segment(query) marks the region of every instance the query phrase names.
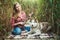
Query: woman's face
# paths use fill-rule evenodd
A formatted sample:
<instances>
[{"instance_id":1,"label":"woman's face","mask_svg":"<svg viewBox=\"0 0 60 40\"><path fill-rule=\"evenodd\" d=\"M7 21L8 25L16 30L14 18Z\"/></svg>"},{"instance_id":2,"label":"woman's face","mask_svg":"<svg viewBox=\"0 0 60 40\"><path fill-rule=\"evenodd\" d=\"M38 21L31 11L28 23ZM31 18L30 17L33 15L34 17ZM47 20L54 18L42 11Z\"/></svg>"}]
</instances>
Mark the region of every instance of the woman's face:
<instances>
[{"instance_id":1,"label":"woman's face","mask_svg":"<svg viewBox=\"0 0 60 40\"><path fill-rule=\"evenodd\" d=\"M17 2L16 7L17 12L18 11L21 11L21 4L20 6Z\"/></svg>"}]
</instances>

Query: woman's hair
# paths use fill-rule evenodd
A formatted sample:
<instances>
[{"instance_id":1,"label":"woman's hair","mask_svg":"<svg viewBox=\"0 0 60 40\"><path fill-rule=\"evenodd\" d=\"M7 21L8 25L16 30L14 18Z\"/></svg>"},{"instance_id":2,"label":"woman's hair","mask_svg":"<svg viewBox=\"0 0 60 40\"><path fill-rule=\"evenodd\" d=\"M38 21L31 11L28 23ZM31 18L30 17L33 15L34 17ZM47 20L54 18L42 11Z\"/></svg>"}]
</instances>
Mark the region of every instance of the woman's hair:
<instances>
[{"instance_id":1,"label":"woman's hair","mask_svg":"<svg viewBox=\"0 0 60 40\"><path fill-rule=\"evenodd\" d=\"M19 11L16 9L16 5L19 4L20 5L17 1L13 6L13 15L14 15Z\"/></svg>"},{"instance_id":2,"label":"woman's hair","mask_svg":"<svg viewBox=\"0 0 60 40\"><path fill-rule=\"evenodd\" d=\"M16 8L16 5L20 3L15 3L13 6L13 12L12 16L17 17L17 12L18 12Z\"/></svg>"},{"instance_id":3,"label":"woman's hair","mask_svg":"<svg viewBox=\"0 0 60 40\"><path fill-rule=\"evenodd\" d=\"M17 4L20 4L18 3L15 3L13 7L13 9L16 13L17 12L16 7Z\"/></svg>"}]
</instances>

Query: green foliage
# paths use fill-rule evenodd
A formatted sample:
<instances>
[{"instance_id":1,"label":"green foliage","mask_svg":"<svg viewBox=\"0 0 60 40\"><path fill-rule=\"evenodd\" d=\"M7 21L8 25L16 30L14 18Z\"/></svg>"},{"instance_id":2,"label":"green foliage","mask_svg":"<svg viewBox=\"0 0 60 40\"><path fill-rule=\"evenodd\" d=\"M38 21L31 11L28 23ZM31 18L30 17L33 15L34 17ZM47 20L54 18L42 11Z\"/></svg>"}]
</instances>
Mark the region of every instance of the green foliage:
<instances>
[{"instance_id":1,"label":"green foliage","mask_svg":"<svg viewBox=\"0 0 60 40\"><path fill-rule=\"evenodd\" d=\"M60 31L59 33L60 27L60 20L59 22L60 18L60 0L54 0L53 3L53 11L54 15L53 13L54 22L55 26L54 24L56 30L57 30L57 35L58 33L60 36ZM55 31L55 32L56 32L56 31Z\"/></svg>"},{"instance_id":2,"label":"green foliage","mask_svg":"<svg viewBox=\"0 0 60 40\"><path fill-rule=\"evenodd\" d=\"M40 21L47 21L51 23L52 25L53 23L56 24L55 27L56 25L60 27L60 20L59 22L60 18L60 0L0 0L0 30L6 29L4 30L6 30L6 34L9 32L7 31L11 31L10 20L13 10L13 5L15 2L19 2L22 6L22 8L26 13L28 17L29 12L30 13L33 12L35 14L31 17L36 17L40 23ZM2 30L2 32L3 32L3 31ZM0 33L1 33L1 32L0 31ZM4 33L4 35L5 35L5 34Z\"/></svg>"}]
</instances>

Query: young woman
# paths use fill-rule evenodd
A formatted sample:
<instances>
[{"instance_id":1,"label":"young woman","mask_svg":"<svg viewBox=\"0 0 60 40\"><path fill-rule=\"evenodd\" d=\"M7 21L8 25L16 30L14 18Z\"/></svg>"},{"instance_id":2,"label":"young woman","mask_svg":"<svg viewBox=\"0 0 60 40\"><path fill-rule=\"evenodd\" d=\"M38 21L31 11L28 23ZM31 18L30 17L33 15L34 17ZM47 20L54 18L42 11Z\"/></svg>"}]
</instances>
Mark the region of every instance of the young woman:
<instances>
[{"instance_id":1,"label":"young woman","mask_svg":"<svg viewBox=\"0 0 60 40\"><path fill-rule=\"evenodd\" d=\"M24 27L24 22L25 22L27 18L26 19L26 15L24 11L22 11L21 5L19 3L15 3L13 7L13 12L11 20L11 25L13 28L13 32L11 33L16 34L20 34L22 29L22 31L26 29Z\"/></svg>"}]
</instances>

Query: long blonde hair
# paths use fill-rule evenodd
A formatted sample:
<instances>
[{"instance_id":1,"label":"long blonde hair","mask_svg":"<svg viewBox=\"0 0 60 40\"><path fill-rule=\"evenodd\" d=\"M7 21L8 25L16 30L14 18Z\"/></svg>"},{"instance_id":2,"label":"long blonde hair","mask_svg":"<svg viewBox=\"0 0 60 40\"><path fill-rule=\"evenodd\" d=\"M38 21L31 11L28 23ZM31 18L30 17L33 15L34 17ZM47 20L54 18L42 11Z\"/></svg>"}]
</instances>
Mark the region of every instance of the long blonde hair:
<instances>
[{"instance_id":1,"label":"long blonde hair","mask_svg":"<svg viewBox=\"0 0 60 40\"><path fill-rule=\"evenodd\" d=\"M16 10L16 5L20 3L16 2L13 7L13 12L12 17L13 15L16 19L18 17L17 13L19 12Z\"/></svg>"}]
</instances>

